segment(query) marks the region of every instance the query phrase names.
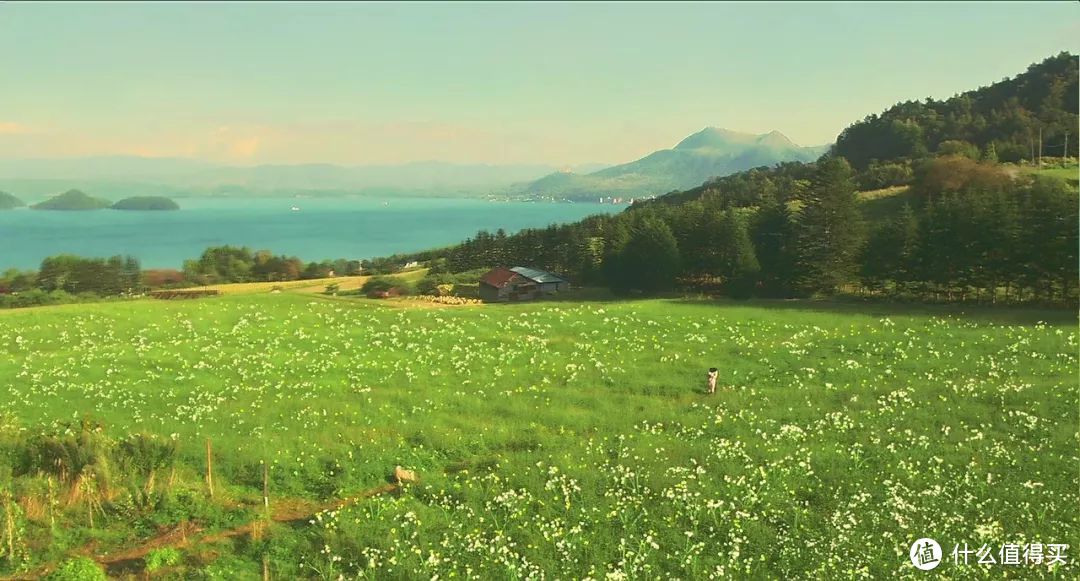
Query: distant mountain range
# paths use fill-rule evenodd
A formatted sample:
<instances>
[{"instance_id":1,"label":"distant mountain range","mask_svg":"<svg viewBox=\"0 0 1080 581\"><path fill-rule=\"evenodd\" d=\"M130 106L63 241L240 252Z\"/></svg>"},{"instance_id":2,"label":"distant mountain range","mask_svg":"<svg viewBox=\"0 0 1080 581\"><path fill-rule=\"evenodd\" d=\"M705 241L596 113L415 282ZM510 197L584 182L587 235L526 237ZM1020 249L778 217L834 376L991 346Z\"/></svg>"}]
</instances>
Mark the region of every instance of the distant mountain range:
<instances>
[{"instance_id":1,"label":"distant mountain range","mask_svg":"<svg viewBox=\"0 0 1080 581\"><path fill-rule=\"evenodd\" d=\"M0 159L0 188L16 193L24 199L44 198L69 189L79 189L114 200L127 197L152 195L176 197L199 196L333 195L354 194L436 195L444 196L504 193L511 184L532 180L559 169L550 165L474 165L437 162L418 162L398 165L344 166L325 164L226 166L179 158L148 158L133 156L105 156L67 159ZM606 166L599 164L586 164L572 169L589 173Z\"/></svg>"},{"instance_id":2,"label":"distant mountain range","mask_svg":"<svg viewBox=\"0 0 1080 581\"><path fill-rule=\"evenodd\" d=\"M112 200L136 196L188 197L193 196L395 195L432 196L474 196L492 194L531 197L549 196L586 199L598 196L631 196L654 195L697 186L709 178L785 161L813 161L828 147L799 147L777 131L760 136L709 127L683 140L672 149L660 150L634 162L610 167L595 163L560 169L550 165L503 165L459 164L429 161L395 165L350 166L323 164L228 166L188 159L111 156L64 159L0 159L0 189L12 192L25 200L41 199L69 189L77 189Z\"/></svg>"},{"instance_id":3,"label":"distant mountain range","mask_svg":"<svg viewBox=\"0 0 1080 581\"><path fill-rule=\"evenodd\" d=\"M630 196L659 195L675 190L682 190L699 185L713 177L723 176L753 168L791 161L807 162L815 160L828 150L828 145L809 147L798 146L778 131L757 135L709 127L684 139L673 148L657 151L633 162L614 166L590 173L556 172L520 187L526 194L578 198L605 196Z\"/></svg>"}]
</instances>

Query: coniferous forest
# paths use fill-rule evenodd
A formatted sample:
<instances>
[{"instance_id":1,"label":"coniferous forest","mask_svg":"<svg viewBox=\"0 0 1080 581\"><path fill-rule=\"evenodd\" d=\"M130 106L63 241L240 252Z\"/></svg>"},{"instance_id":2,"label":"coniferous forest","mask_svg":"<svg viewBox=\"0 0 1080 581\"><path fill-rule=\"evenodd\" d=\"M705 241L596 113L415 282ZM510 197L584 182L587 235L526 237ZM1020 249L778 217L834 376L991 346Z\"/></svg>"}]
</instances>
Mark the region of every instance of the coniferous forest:
<instances>
[{"instance_id":1,"label":"coniferous forest","mask_svg":"<svg viewBox=\"0 0 1080 581\"><path fill-rule=\"evenodd\" d=\"M848 293L928 300L1072 302L1077 297L1077 180L1038 170L1067 162L1076 152L1076 139L1065 149L1066 134L1077 125L1077 57L1064 52L1032 66L1019 76L942 101L908 101L847 127L829 153L813 164L790 162L713 179L697 188L638 203L619 215L591 217L574 224L524 230L515 234L482 232L454 247L372 261L378 271L411 260L429 261L438 270L460 272L500 265L530 265L558 272L581 284L604 285L619 293L696 289L735 296L794 297ZM1041 131L1042 143L1028 147Z\"/></svg>"}]
</instances>

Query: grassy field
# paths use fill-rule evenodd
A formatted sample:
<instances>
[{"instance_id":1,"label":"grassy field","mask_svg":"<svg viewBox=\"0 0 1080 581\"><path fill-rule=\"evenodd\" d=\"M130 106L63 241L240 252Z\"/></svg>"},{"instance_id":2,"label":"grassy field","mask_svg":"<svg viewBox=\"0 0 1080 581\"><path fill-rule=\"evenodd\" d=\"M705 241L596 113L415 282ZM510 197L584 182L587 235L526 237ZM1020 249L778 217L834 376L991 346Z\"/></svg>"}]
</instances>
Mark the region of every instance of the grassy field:
<instances>
[{"instance_id":1,"label":"grassy field","mask_svg":"<svg viewBox=\"0 0 1080 581\"><path fill-rule=\"evenodd\" d=\"M293 292L237 294L198 300L89 304L7 313L0 321L0 435L12 442L27 429L62 429L66 421L91 415L116 439L140 431L176 439L181 459L169 493L153 508L132 503L121 488L103 503L93 529L77 502L47 513L33 510L34 490L0 465L0 484L20 498L22 538L31 553L18 566L27 570L81 550L93 555L132 546L163 528L191 519L212 530L259 518L263 460L268 461L273 506L340 499L384 484L395 464L417 471L422 480L402 492L319 513L301 524L276 524L257 534L186 548L153 575L164 578L260 579L265 565L272 578L610 578L878 578L917 575L907 556L912 540L932 536L950 553L955 544L1070 543L1068 566L993 567L945 563L932 574L957 579L990 576L1077 578L1076 549L1080 544L1076 317L1056 312L899 308L789 302L597 301L429 309L385 308L367 301L333 300ZM206 439L213 441L216 495L211 501L202 482ZM705 371L720 368L720 392L703 394Z\"/></svg>"},{"instance_id":2,"label":"grassy field","mask_svg":"<svg viewBox=\"0 0 1080 581\"><path fill-rule=\"evenodd\" d=\"M876 190L859 192L858 196L864 216L870 222L879 224L884 223L899 215L904 205L908 204L914 210L918 205L918 201L907 185Z\"/></svg>"},{"instance_id":3,"label":"grassy field","mask_svg":"<svg viewBox=\"0 0 1080 581\"><path fill-rule=\"evenodd\" d=\"M1074 165L1070 167L1039 168L1035 167L1025 167L1022 171L1035 174L1056 177L1065 180L1075 188L1080 178L1080 166Z\"/></svg>"},{"instance_id":4,"label":"grassy field","mask_svg":"<svg viewBox=\"0 0 1080 581\"><path fill-rule=\"evenodd\" d=\"M1075 166L1070 168L1056 168L1037 170L1034 173L1041 175L1048 175L1058 177L1062 179L1071 180L1075 182L1080 175L1080 168Z\"/></svg>"},{"instance_id":5,"label":"grassy field","mask_svg":"<svg viewBox=\"0 0 1080 581\"><path fill-rule=\"evenodd\" d=\"M268 293L275 289L306 293L323 293L327 285L338 284L340 291L351 291L358 290L371 276L341 276L337 277L278 282L233 283L195 287L190 290L217 290L224 294L245 294ZM395 275L399 278L412 282L416 282L426 274L427 269L418 269Z\"/></svg>"}]
</instances>

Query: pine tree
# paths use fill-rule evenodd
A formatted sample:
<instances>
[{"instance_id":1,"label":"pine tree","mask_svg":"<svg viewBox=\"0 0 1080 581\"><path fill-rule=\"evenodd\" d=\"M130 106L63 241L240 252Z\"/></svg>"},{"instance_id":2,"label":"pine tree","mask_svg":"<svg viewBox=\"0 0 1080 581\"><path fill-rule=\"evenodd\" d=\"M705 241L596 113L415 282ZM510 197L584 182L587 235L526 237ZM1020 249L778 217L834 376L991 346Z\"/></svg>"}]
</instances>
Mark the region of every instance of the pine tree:
<instances>
[{"instance_id":1,"label":"pine tree","mask_svg":"<svg viewBox=\"0 0 1080 581\"><path fill-rule=\"evenodd\" d=\"M760 268L761 291L765 296L786 297L791 294L794 263L793 249L794 223L786 202L774 199L765 199L755 218L753 232L753 241Z\"/></svg>"},{"instance_id":2,"label":"pine tree","mask_svg":"<svg viewBox=\"0 0 1080 581\"><path fill-rule=\"evenodd\" d=\"M123 290L130 292L140 288L141 284L141 267L138 259L132 256L125 256L123 268Z\"/></svg>"},{"instance_id":3,"label":"pine tree","mask_svg":"<svg viewBox=\"0 0 1080 581\"><path fill-rule=\"evenodd\" d=\"M898 288L916 280L918 275L917 268L919 236L918 222L912 209L908 204L904 204L899 214L872 232L867 241L862 257L862 272L865 285L884 290L891 280Z\"/></svg>"},{"instance_id":4,"label":"pine tree","mask_svg":"<svg viewBox=\"0 0 1080 581\"><path fill-rule=\"evenodd\" d=\"M954 193L926 201L920 223L919 262L923 280L936 287L935 293L945 292L950 298L954 288L961 283L964 277L964 267L968 262L966 255L970 237L966 227L966 210Z\"/></svg>"},{"instance_id":5,"label":"pine tree","mask_svg":"<svg viewBox=\"0 0 1080 581\"><path fill-rule=\"evenodd\" d=\"M921 274L918 261L920 232L918 220L915 213L909 205L905 203L900 213L892 223L895 234L895 242L897 250L897 256L893 280L902 286L906 286L919 280Z\"/></svg>"},{"instance_id":6,"label":"pine tree","mask_svg":"<svg viewBox=\"0 0 1080 581\"><path fill-rule=\"evenodd\" d=\"M604 226L602 236L603 241L601 270L606 278L611 281L612 273L618 269L618 257L630 239L630 230L624 219L614 218Z\"/></svg>"},{"instance_id":7,"label":"pine tree","mask_svg":"<svg viewBox=\"0 0 1080 581\"><path fill-rule=\"evenodd\" d=\"M963 194L961 198L966 209L964 213L971 239L967 246L965 270L970 273L966 278L969 285L978 289L987 289L993 299L1000 284L1016 282L1014 277L1019 229L1019 214L1013 194L997 190L985 191L974 191Z\"/></svg>"},{"instance_id":8,"label":"pine tree","mask_svg":"<svg viewBox=\"0 0 1080 581\"><path fill-rule=\"evenodd\" d=\"M1041 294L1055 294L1063 299L1069 299L1078 278L1078 246L1078 232L1077 194L1064 181L1044 176L1038 176L1023 190L1019 211L1019 229L1013 268L1023 285L1041 290Z\"/></svg>"},{"instance_id":9,"label":"pine tree","mask_svg":"<svg viewBox=\"0 0 1080 581\"><path fill-rule=\"evenodd\" d=\"M703 210L697 218L690 235L689 248L680 245L680 253L683 257L684 268L695 275L709 277L724 277L724 254L725 234L724 230L727 226L725 219L725 211L718 206L714 205Z\"/></svg>"},{"instance_id":10,"label":"pine tree","mask_svg":"<svg viewBox=\"0 0 1080 581\"><path fill-rule=\"evenodd\" d=\"M707 216L704 204L700 201L692 201L678 207L672 226L683 261L683 267L687 274L694 276L700 276L709 274L708 262L710 245L708 239L711 223L711 216Z\"/></svg>"},{"instance_id":11,"label":"pine tree","mask_svg":"<svg viewBox=\"0 0 1080 581\"><path fill-rule=\"evenodd\" d=\"M608 273L608 281L613 290L620 293L635 290L651 293L672 289L680 269L679 252L675 238L669 226L660 219L653 217L643 217L634 226L625 247L610 262Z\"/></svg>"},{"instance_id":12,"label":"pine tree","mask_svg":"<svg viewBox=\"0 0 1080 581\"><path fill-rule=\"evenodd\" d=\"M739 298L746 298L752 295L760 268L745 220L735 212L734 208L729 208L722 216L722 223L718 238L719 246L718 250L720 267L719 274L723 277L725 289L729 295Z\"/></svg>"},{"instance_id":13,"label":"pine tree","mask_svg":"<svg viewBox=\"0 0 1080 581\"><path fill-rule=\"evenodd\" d=\"M843 158L831 157L821 161L810 186L803 196L797 231L797 288L805 293L834 293L839 286L854 281L858 272L858 259L864 239L862 215L857 204L856 191L850 166Z\"/></svg>"}]
</instances>

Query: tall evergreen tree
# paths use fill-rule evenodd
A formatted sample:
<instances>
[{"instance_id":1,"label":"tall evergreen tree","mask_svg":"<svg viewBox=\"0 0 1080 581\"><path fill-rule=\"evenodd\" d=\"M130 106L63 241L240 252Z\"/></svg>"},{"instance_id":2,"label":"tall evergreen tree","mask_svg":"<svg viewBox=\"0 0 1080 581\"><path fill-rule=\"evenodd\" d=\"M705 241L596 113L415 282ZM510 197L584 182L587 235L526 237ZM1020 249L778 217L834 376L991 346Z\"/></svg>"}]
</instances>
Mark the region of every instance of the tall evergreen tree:
<instances>
[{"instance_id":1,"label":"tall evergreen tree","mask_svg":"<svg viewBox=\"0 0 1080 581\"><path fill-rule=\"evenodd\" d=\"M899 214L891 223L894 234L893 240L896 248L895 261L895 273L892 279L901 286L908 287L921 278L920 265L918 261L919 255L920 227L915 213L909 205L905 203Z\"/></svg>"},{"instance_id":2,"label":"tall evergreen tree","mask_svg":"<svg viewBox=\"0 0 1080 581\"><path fill-rule=\"evenodd\" d=\"M603 242L601 267L607 277L608 272L617 267L615 265L620 254L630 239L630 230L624 220L612 219L604 225L601 236Z\"/></svg>"},{"instance_id":3,"label":"tall evergreen tree","mask_svg":"<svg viewBox=\"0 0 1080 581\"><path fill-rule=\"evenodd\" d=\"M689 249L679 246L684 268L689 274L699 276L723 277L724 268L725 222L725 210L717 204L711 204L709 208L703 210L699 213L692 229L687 237Z\"/></svg>"},{"instance_id":4,"label":"tall evergreen tree","mask_svg":"<svg viewBox=\"0 0 1080 581\"><path fill-rule=\"evenodd\" d=\"M683 261L683 267L687 274L693 276L699 276L707 274L709 270L708 263L710 243L708 239L711 225L710 216L706 216L706 212L703 202L696 200L679 206L671 226L677 241Z\"/></svg>"},{"instance_id":5,"label":"tall evergreen tree","mask_svg":"<svg viewBox=\"0 0 1080 581\"><path fill-rule=\"evenodd\" d=\"M910 205L904 204L900 212L892 219L874 230L868 238L861 260L864 285L884 291L891 281L897 291L917 279L918 274L917 269L919 234L918 221Z\"/></svg>"},{"instance_id":6,"label":"tall evergreen tree","mask_svg":"<svg viewBox=\"0 0 1080 581\"><path fill-rule=\"evenodd\" d=\"M722 214L722 223L719 233L719 245L720 269L719 274L723 277L725 289L729 295L739 298L746 298L752 296L760 268L745 220L732 207Z\"/></svg>"},{"instance_id":7,"label":"tall evergreen tree","mask_svg":"<svg viewBox=\"0 0 1080 581\"><path fill-rule=\"evenodd\" d=\"M830 157L820 161L810 187L802 197L803 206L799 214L797 236L796 287L804 293L832 293L840 286L855 280L858 270L858 260L864 238L862 218L858 205L851 167L843 158Z\"/></svg>"},{"instance_id":8,"label":"tall evergreen tree","mask_svg":"<svg viewBox=\"0 0 1080 581\"><path fill-rule=\"evenodd\" d=\"M124 258L123 275L123 287L126 292L131 292L141 287L141 267L138 259L132 256L127 256Z\"/></svg>"},{"instance_id":9,"label":"tall evergreen tree","mask_svg":"<svg viewBox=\"0 0 1080 581\"><path fill-rule=\"evenodd\" d=\"M1080 258L1077 251L1080 246L1080 218L1077 211L1078 195L1065 181L1038 175L1031 183L1025 186L1019 206L1019 227L1014 269L1023 284L1044 296L1055 294L1062 299L1068 299L1073 293L1079 276Z\"/></svg>"},{"instance_id":10,"label":"tall evergreen tree","mask_svg":"<svg viewBox=\"0 0 1080 581\"><path fill-rule=\"evenodd\" d=\"M966 235L962 232L963 218L963 210L957 202L955 195L929 199L925 204L920 222L921 226L921 238L919 246L919 261L925 282L932 286L935 293L952 293L949 289L959 282L964 261L963 256Z\"/></svg>"},{"instance_id":11,"label":"tall evergreen tree","mask_svg":"<svg viewBox=\"0 0 1080 581\"><path fill-rule=\"evenodd\" d=\"M997 190L968 192L960 197L965 207L967 230L970 237L965 258L967 275L965 283L977 289L985 289L993 298L1002 283L1012 283L1017 279L1014 275L1017 251L1017 240L1019 233L1019 216L1014 193ZM961 296L966 296L966 289Z\"/></svg>"},{"instance_id":12,"label":"tall evergreen tree","mask_svg":"<svg viewBox=\"0 0 1080 581\"><path fill-rule=\"evenodd\" d=\"M614 291L619 292L638 290L648 293L653 293L672 289L680 269L680 258L676 240L669 226L660 219L653 217L644 217L637 222L631 232L630 238L623 249L610 262L608 272L609 283Z\"/></svg>"},{"instance_id":13,"label":"tall evergreen tree","mask_svg":"<svg viewBox=\"0 0 1080 581\"><path fill-rule=\"evenodd\" d=\"M773 297L785 297L791 294L794 266L794 224L788 205L780 200L766 199L755 216L753 232L753 241L760 269L761 294Z\"/></svg>"}]
</instances>

